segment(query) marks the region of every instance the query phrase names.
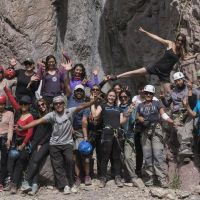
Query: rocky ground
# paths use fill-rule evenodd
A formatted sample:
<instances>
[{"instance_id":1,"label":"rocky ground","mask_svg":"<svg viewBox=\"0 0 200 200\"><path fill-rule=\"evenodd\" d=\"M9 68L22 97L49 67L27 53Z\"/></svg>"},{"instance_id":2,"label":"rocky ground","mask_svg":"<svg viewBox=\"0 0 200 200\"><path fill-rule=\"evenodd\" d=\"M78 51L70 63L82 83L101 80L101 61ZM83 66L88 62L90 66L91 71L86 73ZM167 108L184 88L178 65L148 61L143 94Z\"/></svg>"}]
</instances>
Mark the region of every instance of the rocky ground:
<instances>
[{"instance_id":1,"label":"rocky ground","mask_svg":"<svg viewBox=\"0 0 200 200\"><path fill-rule=\"evenodd\" d=\"M66 199L70 200L75 199L79 200L92 199L98 200L99 199L104 200L104 199L108 200L112 200L116 199L121 200L121 199L134 200L147 200L145 199L151 200L155 199L174 200L182 199L189 200L200 200L200 186L196 186L191 192L181 191L182 190L163 189L154 187L139 189L131 186L131 184L128 184L122 188L116 187L113 180L109 181L106 186L106 187L102 189L98 188L98 181L93 179L93 184L90 186L81 185L80 189L78 194L65 195L55 189L51 186L41 187L37 195L35 196L30 196L23 194L19 191L17 195L11 195L7 192L0 193L0 199L3 200L31 200L29 199L36 200L50 200L52 199L57 200Z\"/></svg>"}]
</instances>

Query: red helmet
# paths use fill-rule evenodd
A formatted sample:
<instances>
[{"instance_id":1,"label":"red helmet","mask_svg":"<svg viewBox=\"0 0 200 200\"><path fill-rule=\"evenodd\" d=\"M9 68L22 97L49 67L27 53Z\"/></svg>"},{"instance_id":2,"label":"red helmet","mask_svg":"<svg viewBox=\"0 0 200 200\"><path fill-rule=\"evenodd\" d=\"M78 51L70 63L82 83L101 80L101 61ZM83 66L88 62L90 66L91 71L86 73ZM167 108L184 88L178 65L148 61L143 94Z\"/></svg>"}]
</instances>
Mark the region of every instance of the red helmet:
<instances>
[{"instance_id":1,"label":"red helmet","mask_svg":"<svg viewBox=\"0 0 200 200\"><path fill-rule=\"evenodd\" d=\"M9 68L5 70L4 75L8 80L9 78L9 80L14 78L16 74L14 69L10 68Z\"/></svg>"},{"instance_id":2,"label":"red helmet","mask_svg":"<svg viewBox=\"0 0 200 200\"><path fill-rule=\"evenodd\" d=\"M2 104L6 104L6 96L2 94L0 94L0 103Z\"/></svg>"}]
</instances>

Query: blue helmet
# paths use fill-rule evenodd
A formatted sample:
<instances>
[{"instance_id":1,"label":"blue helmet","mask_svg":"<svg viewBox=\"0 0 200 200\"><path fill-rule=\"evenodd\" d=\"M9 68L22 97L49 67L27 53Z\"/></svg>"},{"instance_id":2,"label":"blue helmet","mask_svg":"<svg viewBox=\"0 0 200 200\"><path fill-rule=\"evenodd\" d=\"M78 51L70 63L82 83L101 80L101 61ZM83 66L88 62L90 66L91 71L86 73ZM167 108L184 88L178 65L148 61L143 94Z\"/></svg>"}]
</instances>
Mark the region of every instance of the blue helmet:
<instances>
[{"instance_id":1,"label":"blue helmet","mask_svg":"<svg viewBox=\"0 0 200 200\"><path fill-rule=\"evenodd\" d=\"M81 154L85 155L89 155L92 151L92 146L90 142L86 141L81 141L78 147L78 151L79 150Z\"/></svg>"},{"instance_id":2,"label":"blue helmet","mask_svg":"<svg viewBox=\"0 0 200 200\"><path fill-rule=\"evenodd\" d=\"M11 148L8 155L10 159L15 160L19 158L20 154L20 153L16 148L12 148L12 150Z\"/></svg>"}]
</instances>

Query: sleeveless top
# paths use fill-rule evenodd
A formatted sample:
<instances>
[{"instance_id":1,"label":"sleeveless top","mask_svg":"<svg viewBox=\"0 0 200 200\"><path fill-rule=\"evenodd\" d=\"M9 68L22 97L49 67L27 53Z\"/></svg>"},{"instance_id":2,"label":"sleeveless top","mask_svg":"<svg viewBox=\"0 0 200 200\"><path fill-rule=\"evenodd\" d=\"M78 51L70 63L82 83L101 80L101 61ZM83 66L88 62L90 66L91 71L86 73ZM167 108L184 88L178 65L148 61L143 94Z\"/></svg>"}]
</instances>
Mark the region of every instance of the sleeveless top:
<instances>
[{"instance_id":1,"label":"sleeveless top","mask_svg":"<svg viewBox=\"0 0 200 200\"><path fill-rule=\"evenodd\" d=\"M158 72L161 74L165 75L169 75L172 70L173 70L173 66L179 61L179 56L174 53L172 49L167 49L169 50L166 50L164 55L163 56L155 65L154 63L154 67L156 67Z\"/></svg>"}]
</instances>

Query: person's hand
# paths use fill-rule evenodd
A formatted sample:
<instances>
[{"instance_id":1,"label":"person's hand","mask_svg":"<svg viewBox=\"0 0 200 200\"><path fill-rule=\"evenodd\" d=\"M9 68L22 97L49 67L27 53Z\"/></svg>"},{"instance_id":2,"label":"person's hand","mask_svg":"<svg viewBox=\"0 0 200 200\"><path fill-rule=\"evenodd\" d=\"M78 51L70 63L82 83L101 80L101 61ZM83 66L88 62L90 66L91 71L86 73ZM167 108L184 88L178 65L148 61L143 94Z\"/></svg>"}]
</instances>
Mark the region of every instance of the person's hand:
<instances>
[{"instance_id":1,"label":"person's hand","mask_svg":"<svg viewBox=\"0 0 200 200\"><path fill-rule=\"evenodd\" d=\"M23 126L19 125L14 125L14 130L19 131L23 131L24 130Z\"/></svg>"},{"instance_id":2,"label":"person's hand","mask_svg":"<svg viewBox=\"0 0 200 200\"><path fill-rule=\"evenodd\" d=\"M183 123L176 121L175 120L173 124L175 128L182 126L183 126Z\"/></svg>"},{"instance_id":3,"label":"person's hand","mask_svg":"<svg viewBox=\"0 0 200 200\"><path fill-rule=\"evenodd\" d=\"M140 32L145 32L145 31L141 26L139 29Z\"/></svg>"},{"instance_id":4,"label":"person's hand","mask_svg":"<svg viewBox=\"0 0 200 200\"><path fill-rule=\"evenodd\" d=\"M81 83L82 85L86 85L88 81L88 79L86 78L84 78Z\"/></svg>"},{"instance_id":5,"label":"person's hand","mask_svg":"<svg viewBox=\"0 0 200 200\"><path fill-rule=\"evenodd\" d=\"M139 118L138 116L138 120L140 123L144 123L145 119L144 118L140 116Z\"/></svg>"},{"instance_id":6,"label":"person's hand","mask_svg":"<svg viewBox=\"0 0 200 200\"><path fill-rule=\"evenodd\" d=\"M19 151L22 151L24 149L25 145L23 142L22 144L17 147L18 152Z\"/></svg>"},{"instance_id":7,"label":"person's hand","mask_svg":"<svg viewBox=\"0 0 200 200\"><path fill-rule=\"evenodd\" d=\"M190 80L185 80L185 82L187 86L188 90L190 90L190 92L193 88L193 82L189 81Z\"/></svg>"},{"instance_id":8,"label":"person's hand","mask_svg":"<svg viewBox=\"0 0 200 200\"><path fill-rule=\"evenodd\" d=\"M11 142L8 138L5 144L8 150L10 148Z\"/></svg>"},{"instance_id":9,"label":"person's hand","mask_svg":"<svg viewBox=\"0 0 200 200\"><path fill-rule=\"evenodd\" d=\"M73 70L72 69L72 61L71 60L67 60L66 63L62 63L61 66L67 71Z\"/></svg>"},{"instance_id":10,"label":"person's hand","mask_svg":"<svg viewBox=\"0 0 200 200\"><path fill-rule=\"evenodd\" d=\"M42 66L45 67L45 63L44 65L43 60L44 59L40 58L37 60L37 64Z\"/></svg>"},{"instance_id":11,"label":"person's hand","mask_svg":"<svg viewBox=\"0 0 200 200\"><path fill-rule=\"evenodd\" d=\"M17 64L17 62L15 58L14 57L10 59L10 65L11 67L15 67Z\"/></svg>"},{"instance_id":12,"label":"person's hand","mask_svg":"<svg viewBox=\"0 0 200 200\"><path fill-rule=\"evenodd\" d=\"M94 76L97 76L99 72L99 67L97 67L94 69L93 70L92 72Z\"/></svg>"},{"instance_id":13,"label":"person's hand","mask_svg":"<svg viewBox=\"0 0 200 200\"><path fill-rule=\"evenodd\" d=\"M88 137L86 136L84 136L84 140L87 141L88 141Z\"/></svg>"},{"instance_id":14,"label":"person's hand","mask_svg":"<svg viewBox=\"0 0 200 200\"><path fill-rule=\"evenodd\" d=\"M39 79L40 79L38 75L34 74L35 75L31 76L31 82L35 81L39 81Z\"/></svg>"}]
</instances>

